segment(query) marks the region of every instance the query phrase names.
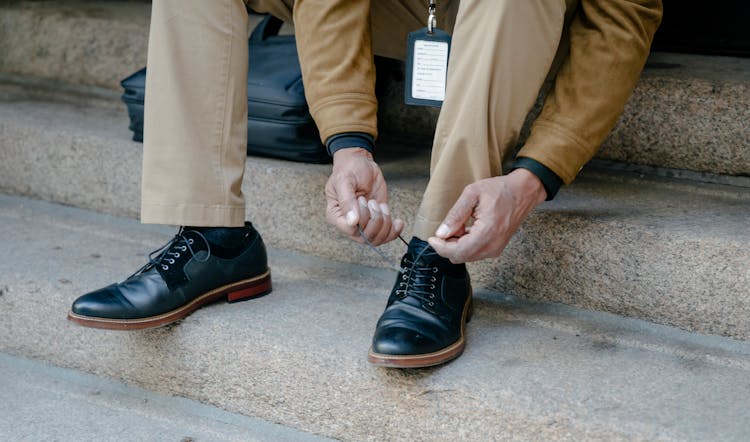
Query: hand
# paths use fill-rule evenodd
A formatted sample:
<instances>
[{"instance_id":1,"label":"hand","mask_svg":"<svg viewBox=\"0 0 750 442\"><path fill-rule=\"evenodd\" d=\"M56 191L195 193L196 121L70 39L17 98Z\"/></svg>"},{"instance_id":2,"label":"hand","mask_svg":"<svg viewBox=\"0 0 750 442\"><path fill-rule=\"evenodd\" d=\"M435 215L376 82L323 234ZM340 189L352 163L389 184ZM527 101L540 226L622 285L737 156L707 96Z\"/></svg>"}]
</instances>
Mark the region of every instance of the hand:
<instances>
[{"instance_id":1,"label":"hand","mask_svg":"<svg viewBox=\"0 0 750 442\"><path fill-rule=\"evenodd\" d=\"M500 255L519 226L534 207L546 199L546 192L539 179L526 169L516 169L508 175L481 180L466 187L439 227L434 237L430 237L428 241L438 254L449 259L454 263L469 262ZM465 226L470 217L475 220L470 228Z\"/></svg>"},{"instance_id":2,"label":"hand","mask_svg":"<svg viewBox=\"0 0 750 442\"><path fill-rule=\"evenodd\" d=\"M354 241L362 243L363 241L356 226L361 226L369 241L376 246L393 240L399 235L405 224L401 219L392 220L387 201L387 187L381 171L369 152L360 148L345 148L337 151L334 155L333 171L326 184L325 191L327 202L326 219Z\"/></svg>"}]
</instances>

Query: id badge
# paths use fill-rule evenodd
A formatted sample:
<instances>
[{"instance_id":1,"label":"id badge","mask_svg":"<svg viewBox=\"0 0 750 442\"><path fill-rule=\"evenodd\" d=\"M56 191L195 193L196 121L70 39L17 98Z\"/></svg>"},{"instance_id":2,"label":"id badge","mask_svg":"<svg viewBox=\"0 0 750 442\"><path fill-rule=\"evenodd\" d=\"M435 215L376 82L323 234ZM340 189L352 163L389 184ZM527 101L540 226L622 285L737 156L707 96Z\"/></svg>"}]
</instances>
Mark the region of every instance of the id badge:
<instances>
[{"instance_id":1,"label":"id badge","mask_svg":"<svg viewBox=\"0 0 750 442\"><path fill-rule=\"evenodd\" d=\"M451 40L451 35L435 27L430 34L426 28L409 33L407 41L406 74L405 89L405 103L411 105L440 107L445 98L448 64Z\"/></svg>"}]
</instances>

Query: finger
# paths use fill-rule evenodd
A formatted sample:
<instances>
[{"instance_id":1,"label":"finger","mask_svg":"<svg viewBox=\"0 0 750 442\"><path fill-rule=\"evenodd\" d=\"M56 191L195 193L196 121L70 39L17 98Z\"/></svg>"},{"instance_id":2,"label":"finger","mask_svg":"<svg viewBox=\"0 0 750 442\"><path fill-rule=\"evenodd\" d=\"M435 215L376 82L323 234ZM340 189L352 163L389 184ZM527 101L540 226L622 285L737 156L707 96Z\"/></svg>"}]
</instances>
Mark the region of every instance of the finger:
<instances>
[{"instance_id":1,"label":"finger","mask_svg":"<svg viewBox=\"0 0 750 442\"><path fill-rule=\"evenodd\" d=\"M403 230L405 226L405 222L400 219L396 219L392 221L391 229L383 243L386 243L394 240L400 235Z\"/></svg>"},{"instance_id":2,"label":"finger","mask_svg":"<svg viewBox=\"0 0 750 442\"><path fill-rule=\"evenodd\" d=\"M435 237L428 238L428 242L439 255L450 260L454 264L462 263L461 257L458 251L458 243L459 239L453 238L446 240Z\"/></svg>"},{"instance_id":3,"label":"finger","mask_svg":"<svg viewBox=\"0 0 750 442\"><path fill-rule=\"evenodd\" d=\"M474 209L478 203L478 194L472 185L466 187L459 198L450 210L437 230L435 236L442 239L447 239L459 232L470 218Z\"/></svg>"},{"instance_id":4,"label":"finger","mask_svg":"<svg viewBox=\"0 0 750 442\"><path fill-rule=\"evenodd\" d=\"M327 204L326 211L326 221L330 224L335 226L339 230L345 234L351 236L357 231L356 225L350 225L347 220L345 214L340 206L333 184L333 179L331 178L326 186L326 200Z\"/></svg>"},{"instance_id":5,"label":"finger","mask_svg":"<svg viewBox=\"0 0 750 442\"><path fill-rule=\"evenodd\" d=\"M348 176L343 176L341 177L333 178L333 186L335 193L335 197L338 203L341 215L344 217L344 222L350 226L356 226L360 221L361 214L357 208L356 193L356 184L353 178Z\"/></svg>"},{"instance_id":6,"label":"finger","mask_svg":"<svg viewBox=\"0 0 750 442\"><path fill-rule=\"evenodd\" d=\"M339 230L343 233L349 236L354 236L357 232L357 226L352 226L347 222L346 217L342 214L338 208L331 209L330 206L326 212L326 219L328 223L333 225Z\"/></svg>"},{"instance_id":7,"label":"finger","mask_svg":"<svg viewBox=\"0 0 750 442\"><path fill-rule=\"evenodd\" d=\"M357 204L359 215L359 225L364 229L370 221L371 215L368 209L367 200L362 196L357 197Z\"/></svg>"},{"instance_id":8,"label":"finger","mask_svg":"<svg viewBox=\"0 0 750 442\"><path fill-rule=\"evenodd\" d=\"M370 242L374 245L379 245L376 241L380 234L384 219L379 209L378 205L373 199L368 204L368 209L370 216L369 222L367 224L363 229L364 233Z\"/></svg>"},{"instance_id":9,"label":"finger","mask_svg":"<svg viewBox=\"0 0 750 442\"><path fill-rule=\"evenodd\" d=\"M357 229L354 234L350 235L349 236L350 239L355 242L361 244L365 244L365 242L360 233L358 229Z\"/></svg>"},{"instance_id":10,"label":"finger","mask_svg":"<svg viewBox=\"0 0 750 442\"><path fill-rule=\"evenodd\" d=\"M485 243L483 240L483 235L479 234L475 228L474 232L464 235L459 238L453 238L446 240L435 237L428 238L428 242L435 250L438 254L450 260L455 264L474 261L478 260L483 258L482 249Z\"/></svg>"},{"instance_id":11,"label":"finger","mask_svg":"<svg viewBox=\"0 0 750 442\"><path fill-rule=\"evenodd\" d=\"M372 243L375 245L380 245L384 243L392 229L392 221L389 208L385 203L378 204L372 199L368 204L374 204L379 210L380 215L382 218L382 224L378 232L373 236Z\"/></svg>"}]
</instances>

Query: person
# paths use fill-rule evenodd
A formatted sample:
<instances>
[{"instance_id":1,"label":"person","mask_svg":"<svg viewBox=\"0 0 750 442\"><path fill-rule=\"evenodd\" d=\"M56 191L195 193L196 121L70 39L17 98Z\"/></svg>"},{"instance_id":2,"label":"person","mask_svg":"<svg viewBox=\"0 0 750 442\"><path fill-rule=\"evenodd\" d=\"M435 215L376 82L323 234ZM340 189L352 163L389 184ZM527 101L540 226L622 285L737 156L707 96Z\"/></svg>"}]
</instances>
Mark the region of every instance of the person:
<instances>
[{"instance_id":1,"label":"person","mask_svg":"<svg viewBox=\"0 0 750 442\"><path fill-rule=\"evenodd\" d=\"M333 158L332 172L325 187L327 220L352 240L380 245L396 238L405 225L389 211L386 182L372 155L377 134L373 54L404 59L408 32L426 27L427 1L407 0L249 0L247 5L239 0L154 0L148 54L141 215L142 222L183 226L172 240L150 256L149 262L128 279L82 296L74 302L68 318L86 326L121 329L153 327L175 322L206 303L225 297L230 301L252 298L270 292L271 282L263 239L245 218L242 190L246 141L247 6L294 24L309 109ZM465 345L465 325L471 315L472 289L465 263L498 256L533 207L553 198L561 185L570 183L613 127L638 79L662 15L661 0L438 0L437 25L453 35L445 94L434 137L429 181L412 228L414 235L401 262L401 269L375 330L368 358L372 364L393 367L423 367L444 363L460 355ZM548 75L556 74L554 85L509 173L502 175L503 160L510 155L524 121Z\"/></svg>"}]
</instances>

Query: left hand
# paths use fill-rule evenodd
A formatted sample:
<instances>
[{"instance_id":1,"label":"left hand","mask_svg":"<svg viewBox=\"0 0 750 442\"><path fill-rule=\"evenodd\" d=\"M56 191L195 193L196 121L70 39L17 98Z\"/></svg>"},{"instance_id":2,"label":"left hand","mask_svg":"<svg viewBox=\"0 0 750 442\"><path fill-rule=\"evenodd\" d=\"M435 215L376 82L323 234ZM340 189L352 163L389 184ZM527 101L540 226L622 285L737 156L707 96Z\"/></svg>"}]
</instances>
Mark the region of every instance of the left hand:
<instances>
[{"instance_id":1,"label":"left hand","mask_svg":"<svg viewBox=\"0 0 750 442\"><path fill-rule=\"evenodd\" d=\"M429 244L436 250L438 254L449 259L454 263L469 262L500 255L527 215L532 211L534 207L546 199L546 192L539 179L526 169L517 169L507 175L480 180L467 186L444 220L434 236L428 239ZM475 220L470 228L465 226L470 217Z\"/></svg>"}]
</instances>

